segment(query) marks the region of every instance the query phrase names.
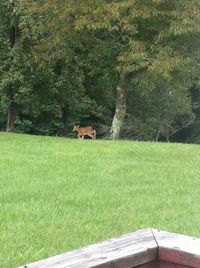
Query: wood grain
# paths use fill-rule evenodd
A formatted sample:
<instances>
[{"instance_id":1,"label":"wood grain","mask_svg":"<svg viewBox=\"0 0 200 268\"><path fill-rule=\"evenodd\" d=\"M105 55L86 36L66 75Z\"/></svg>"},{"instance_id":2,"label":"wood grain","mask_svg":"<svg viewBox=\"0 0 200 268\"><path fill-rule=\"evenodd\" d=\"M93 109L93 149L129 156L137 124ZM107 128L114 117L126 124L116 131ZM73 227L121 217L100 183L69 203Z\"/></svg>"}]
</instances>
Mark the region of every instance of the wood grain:
<instances>
[{"instance_id":1,"label":"wood grain","mask_svg":"<svg viewBox=\"0 0 200 268\"><path fill-rule=\"evenodd\" d=\"M181 264L176 264L169 262L162 261L156 260L158 261L151 262L140 266L134 267L131 268L192 268L188 266L179 265Z\"/></svg>"},{"instance_id":2,"label":"wood grain","mask_svg":"<svg viewBox=\"0 0 200 268\"><path fill-rule=\"evenodd\" d=\"M200 268L200 238L195 238L177 234L162 231L148 228L150 229L145 229L116 238L111 239L106 241L66 253L30 264L19 267L20 268L93 268L161 268Z\"/></svg>"},{"instance_id":3,"label":"wood grain","mask_svg":"<svg viewBox=\"0 0 200 268\"><path fill-rule=\"evenodd\" d=\"M154 262L150 262L146 264L141 265L136 267L131 267L134 268L159 268L159 266L157 265L159 265L158 261L152 261Z\"/></svg>"},{"instance_id":4,"label":"wood grain","mask_svg":"<svg viewBox=\"0 0 200 268\"><path fill-rule=\"evenodd\" d=\"M179 264L170 263L172 262L159 261L158 266L157 268L192 268L188 266L184 266Z\"/></svg>"},{"instance_id":5,"label":"wood grain","mask_svg":"<svg viewBox=\"0 0 200 268\"><path fill-rule=\"evenodd\" d=\"M105 268L130 268L144 264L152 261L157 259L157 245L152 233L151 229L144 229L136 232L132 233L100 243L96 244L70 252L66 253L24 266L20 267L27 268L88 268L92 267Z\"/></svg>"},{"instance_id":6,"label":"wood grain","mask_svg":"<svg viewBox=\"0 0 200 268\"><path fill-rule=\"evenodd\" d=\"M159 247L159 259L161 260L183 265L188 266L194 268L200 268L200 238L195 238L183 235L166 232L153 229L152 231L157 242Z\"/></svg>"}]
</instances>

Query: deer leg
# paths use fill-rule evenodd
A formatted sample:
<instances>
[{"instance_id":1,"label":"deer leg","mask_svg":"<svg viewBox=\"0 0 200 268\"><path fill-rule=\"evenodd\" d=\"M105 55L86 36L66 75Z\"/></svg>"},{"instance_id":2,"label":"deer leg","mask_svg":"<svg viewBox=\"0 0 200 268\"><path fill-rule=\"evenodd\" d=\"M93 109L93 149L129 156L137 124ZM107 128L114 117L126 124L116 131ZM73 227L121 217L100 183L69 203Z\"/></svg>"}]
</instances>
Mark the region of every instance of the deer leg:
<instances>
[{"instance_id":1,"label":"deer leg","mask_svg":"<svg viewBox=\"0 0 200 268\"><path fill-rule=\"evenodd\" d=\"M88 133L87 135L93 139L93 134L92 133L90 134Z\"/></svg>"},{"instance_id":2,"label":"deer leg","mask_svg":"<svg viewBox=\"0 0 200 268\"><path fill-rule=\"evenodd\" d=\"M96 139L96 131L94 131L96 130L92 131L90 135L89 135L92 139Z\"/></svg>"},{"instance_id":3,"label":"deer leg","mask_svg":"<svg viewBox=\"0 0 200 268\"><path fill-rule=\"evenodd\" d=\"M93 139L96 139L96 130L93 130Z\"/></svg>"}]
</instances>

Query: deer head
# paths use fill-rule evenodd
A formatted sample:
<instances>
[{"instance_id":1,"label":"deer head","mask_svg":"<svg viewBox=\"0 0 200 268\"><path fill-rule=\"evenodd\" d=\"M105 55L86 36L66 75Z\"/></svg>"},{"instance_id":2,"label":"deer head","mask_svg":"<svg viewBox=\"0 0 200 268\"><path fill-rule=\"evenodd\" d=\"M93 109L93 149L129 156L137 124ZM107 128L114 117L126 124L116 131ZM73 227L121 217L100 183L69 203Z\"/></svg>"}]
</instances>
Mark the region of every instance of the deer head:
<instances>
[{"instance_id":1,"label":"deer head","mask_svg":"<svg viewBox=\"0 0 200 268\"><path fill-rule=\"evenodd\" d=\"M75 125L74 124L73 131L76 131L79 127L80 125L77 126Z\"/></svg>"}]
</instances>

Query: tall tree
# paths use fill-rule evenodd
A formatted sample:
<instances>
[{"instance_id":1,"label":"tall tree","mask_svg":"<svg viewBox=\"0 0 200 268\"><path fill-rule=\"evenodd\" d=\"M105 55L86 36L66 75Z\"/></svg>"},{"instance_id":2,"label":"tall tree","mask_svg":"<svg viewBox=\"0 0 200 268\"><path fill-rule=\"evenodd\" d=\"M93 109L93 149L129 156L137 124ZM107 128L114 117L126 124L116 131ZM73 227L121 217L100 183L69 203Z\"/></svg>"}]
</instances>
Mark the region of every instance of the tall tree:
<instances>
[{"instance_id":1,"label":"tall tree","mask_svg":"<svg viewBox=\"0 0 200 268\"><path fill-rule=\"evenodd\" d=\"M26 15L24 15L21 26L27 37L33 36L33 41L35 44L30 51L29 56L33 57L38 65L43 66L44 69L51 70L51 74L53 78L54 83L51 88L60 110L60 118L61 116L65 125L70 124L70 120L76 122L83 118L88 116L88 114L98 117L102 116L101 108L87 93L85 87L85 76L83 66L83 60L86 48L84 48L79 35L74 31L73 22L73 17L71 11L73 8L73 1L68 1L66 4L61 1L44 1L29 3L25 0L24 1L26 8Z\"/></svg>"},{"instance_id":2,"label":"tall tree","mask_svg":"<svg viewBox=\"0 0 200 268\"><path fill-rule=\"evenodd\" d=\"M1 11L0 18L0 30L1 36L0 43L1 47L0 62L1 86L1 90L3 90L7 99L7 114L8 112L7 121L7 131L12 131L16 114L16 105L14 99L14 84L18 84L19 80L17 76L20 75L15 68L14 59L16 56L15 50L19 33L17 25L18 24L16 14L15 6L13 3L5 1L1 1L0 6L0 13Z\"/></svg>"},{"instance_id":3,"label":"tall tree","mask_svg":"<svg viewBox=\"0 0 200 268\"><path fill-rule=\"evenodd\" d=\"M45 115L58 122L67 125L72 121L85 121L89 118L111 124L110 131L110 139L119 139L128 112L134 118L138 113L132 106L140 107L129 100L129 92L139 90L151 98L156 97L156 109L152 106L150 111L157 111L154 119L161 122L162 127L156 126L166 133L173 126L175 128L174 118L178 119L180 112L184 114L184 105L191 110L189 98L187 98L188 90L198 76L198 49L200 17L199 13L200 7L199 1L171 0L119 0L115 1L101 0L91 1L85 0L78 3L74 0L65 1L51 0L31 1L25 0L9 1L1 0L1 22L0 27L1 33L0 42L2 50L0 54L1 100L8 111L7 130L12 130L17 112L21 118L26 115L33 118L37 118L37 124L42 123ZM170 104L171 116L164 116L161 103ZM175 98L179 93L182 99L177 106L172 109ZM168 95L169 89L174 92L173 97ZM168 123L163 127L163 121ZM135 100L141 101L142 97Z\"/></svg>"},{"instance_id":4,"label":"tall tree","mask_svg":"<svg viewBox=\"0 0 200 268\"><path fill-rule=\"evenodd\" d=\"M25 48L23 40L23 34L20 29L20 20L23 10L23 5L18 1L10 1L2 0L0 3L0 45L1 49L0 58L0 88L3 104L7 110L7 124L6 129L8 132L13 131L14 127L14 123L17 115L21 108L21 104L24 102L24 98L26 98L31 87L30 79L30 71L31 69L28 61L24 56Z\"/></svg>"},{"instance_id":5,"label":"tall tree","mask_svg":"<svg viewBox=\"0 0 200 268\"><path fill-rule=\"evenodd\" d=\"M110 136L113 140L119 137L121 128L126 112L126 93L130 77L137 79L138 74L144 73L141 83L145 83L145 76L153 73L157 74L168 81L178 69L180 71L186 69L191 70L190 54L186 44L180 44L180 40L188 41L191 45L191 40L195 34L199 32L200 6L198 1L174 1L168 0L162 1L158 0L146 1L129 1L97 1L89 6L82 4L76 18L76 28L80 30L85 30L92 33L95 39L101 42L111 39L116 50L115 67L119 73L118 84L116 88L116 104L115 111L112 123Z\"/></svg>"}]
</instances>

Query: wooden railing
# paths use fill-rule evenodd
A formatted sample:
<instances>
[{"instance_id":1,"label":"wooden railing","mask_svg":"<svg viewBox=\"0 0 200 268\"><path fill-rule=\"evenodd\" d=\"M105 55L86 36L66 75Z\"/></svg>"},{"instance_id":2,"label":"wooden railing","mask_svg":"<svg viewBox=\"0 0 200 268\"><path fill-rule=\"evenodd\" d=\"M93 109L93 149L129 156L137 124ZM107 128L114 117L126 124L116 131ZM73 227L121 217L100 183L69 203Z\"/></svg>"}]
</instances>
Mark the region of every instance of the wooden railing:
<instances>
[{"instance_id":1,"label":"wooden railing","mask_svg":"<svg viewBox=\"0 0 200 268\"><path fill-rule=\"evenodd\" d=\"M56 256L30 264L19 267L20 268L89 268L93 267L104 268L135 268L133 267L142 268L200 268L200 238L195 238L148 228L116 238L92 245L76 250Z\"/></svg>"}]
</instances>

